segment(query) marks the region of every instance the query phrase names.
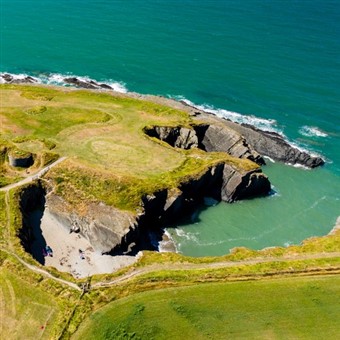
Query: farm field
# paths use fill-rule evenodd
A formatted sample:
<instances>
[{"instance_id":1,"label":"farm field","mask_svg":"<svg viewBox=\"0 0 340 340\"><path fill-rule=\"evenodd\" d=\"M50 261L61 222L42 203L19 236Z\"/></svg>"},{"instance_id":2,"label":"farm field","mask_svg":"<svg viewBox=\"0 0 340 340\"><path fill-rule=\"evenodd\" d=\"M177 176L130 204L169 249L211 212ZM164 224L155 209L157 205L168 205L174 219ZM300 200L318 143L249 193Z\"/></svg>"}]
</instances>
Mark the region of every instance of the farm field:
<instances>
[{"instance_id":1,"label":"farm field","mask_svg":"<svg viewBox=\"0 0 340 340\"><path fill-rule=\"evenodd\" d=\"M75 335L74 339L226 339L316 339L324 338L335 339L340 331L338 320L340 313L340 276L327 277L291 278L245 282L202 284L191 287L175 288L142 293L111 303L93 314L85 321Z\"/></svg>"}]
</instances>

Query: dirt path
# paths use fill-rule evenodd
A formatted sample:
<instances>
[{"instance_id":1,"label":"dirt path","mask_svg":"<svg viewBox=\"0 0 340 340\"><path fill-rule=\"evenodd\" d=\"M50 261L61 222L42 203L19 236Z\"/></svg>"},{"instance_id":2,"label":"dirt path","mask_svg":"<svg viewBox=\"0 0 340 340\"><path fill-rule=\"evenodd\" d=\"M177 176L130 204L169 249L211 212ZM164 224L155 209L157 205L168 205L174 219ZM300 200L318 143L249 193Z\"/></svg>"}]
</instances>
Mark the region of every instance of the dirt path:
<instances>
[{"instance_id":1,"label":"dirt path","mask_svg":"<svg viewBox=\"0 0 340 340\"><path fill-rule=\"evenodd\" d=\"M6 191L5 196L6 215L6 228L5 232L7 237L7 243L11 248L10 235L10 206L9 202L10 198L9 195L9 191Z\"/></svg>"},{"instance_id":2,"label":"dirt path","mask_svg":"<svg viewBox=\"0 0 340 340\"><path fill-rule=\"evenodd\" d=\"M64 161L67 157L62 157L57 160L49 165L45 167L36 173L32 175L27 177L20 181L19 182L8 185L1 188L0 187L0 191L8 191L14 188L21 186L30 182L34 180L38 179L48 172L51 168L55 166Z\"/></svg>"},{"instance_id":3,"label":"dirt path","mask_svg":"<svg viewBox=\"0 0 340 340\"><path fill-rule=\"evenodd\" d=\"M272 262L284 262L288 260L305 260L340 257L340 252L333 253L300 254L295 256L277 258L273 257L267 258L236 261L231 261L217 262L205 264L184 264L180 263L174 264L156 264L150 265L137 269L132 269L132 271L117 278L109 282L98 282L92 285L93 288L97 288L106 287L118 284L140 275L162 270L174 271L179 270L199 270L234 267L242 265L251 265ZM66 159L66 157L62 157L53 163L45 167L38 172L16 183L0 188L0 191L5 191L6 193L5 197L7 221L6 222L8 237L10 232L10 215L9 190L23 185L39 178L48 172L53 167L57 165ZM54 276L46 270L40 268L25 261L12 251L4 248L0 247L1 250L13 256L28 269L45 276L53 280L68 286L79 291L83 291L76 283L66 280L58 278ZM7 248L11 249L11 244L7 244Z\"/></svg>"},{"instance_id":4,"label":"dirt path","mask_svg":"<svg viewBox=\"0 0 340 340\"><path fill-rule=\"evenodd\" d=\"M314 254L293 256L289 257L277 258L269 257L271 258L259 259L245 260L233 262L232 261L218 262L206 264L163 264L165 265L157 264L151 265L138 269L133 269L132 272L128 273L109 282L98 282L92 285L92 288L99 288L112 286L144 274L162 270L172 271L181 270L199 270L234 267L242 265L250 265L273 262L284 262L288 260L305 260L340 257L340 252L336 252L332 253L320 253ZM13 256L22 264L29 269L35 272L43 275L58 282L66 285L81 292L81 288L73 282L58 278L54 276L47 271L26 262L14 253L3 248L0 248L3 251Z\"/></svg>"},{"instance_id":5,"label":"dirt path","mask_svg":"<svg viewBox=\"0 0 340 340\"><path fill-rule=\"evenodd\" d=\"M53 280L66 285L70 287L79 291L82 291L80 287L76 284L70 281L58 278L54 276L50 273L49 272L38 267L34 265L32 265L28 263L22 259L16 254L1 247L0 250L5 252L10 255L14 257L22 264L28 269L40 274Z\"/></svg>"},{"instance_id":6,"label":"dirt path","mask_svg":"<svg viewBox=\"0 0 340 340\"><path fill-rule=\"evenodd\" d=\"M172 271L181 270L201 270L210 269L225 268L234 267L242 265L253 265L262 263L277 262L284 262L288 260L293 260L297 261L302 260L308 260L324 258L329 258L340 257L340 252L336 252L334 253L321 253L305 255L301 255L288 257L277 258L273 257L261 259L244 260L235 262L230 261L210 263L206 264L171 264L159 265L161 264L150 265L143 268L133 270L133 271L113 280L109 282L99 282L92 285L92 287L104 287L114 285L140 275L162 270Z\"/></svg>"}]
</instances>

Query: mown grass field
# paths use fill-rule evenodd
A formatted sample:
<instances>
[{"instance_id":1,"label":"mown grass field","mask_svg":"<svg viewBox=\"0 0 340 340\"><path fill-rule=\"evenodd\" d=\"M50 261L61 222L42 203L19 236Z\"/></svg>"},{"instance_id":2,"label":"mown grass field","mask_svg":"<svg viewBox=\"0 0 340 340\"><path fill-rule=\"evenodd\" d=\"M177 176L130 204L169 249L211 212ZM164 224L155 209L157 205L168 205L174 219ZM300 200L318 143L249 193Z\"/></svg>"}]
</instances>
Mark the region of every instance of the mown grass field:
<instances>
[{"instance_id":1,"label":"mown grass field","mask_svg":"<svg viewBox=\"0 0 340 340\"><path fill-rule=\"evenodd\" d=\"M79 301L79 292L31 270L24 266L13 256L6 251L0 250L0 339L58 339L62 334L70 319L74 313L74 309L78 306L82 306L85 301ZM82 310L86 310L86 306Z\"/></svg>"},{"instance_id":2,"label":"mown grass field","mask_svg":"<svg viewBox=\"0 0 340 340\"><path fill-rule=\"evenodd\" d=\"M75 335L74 339L230 339L336 339L340 332L340 325L338 321L340 313L340 276L330 277L293 278L245 282L203 284L192 287L175 288L142 293L111 303L90 316L82 325Z\"/></svg>"}]
</instances>

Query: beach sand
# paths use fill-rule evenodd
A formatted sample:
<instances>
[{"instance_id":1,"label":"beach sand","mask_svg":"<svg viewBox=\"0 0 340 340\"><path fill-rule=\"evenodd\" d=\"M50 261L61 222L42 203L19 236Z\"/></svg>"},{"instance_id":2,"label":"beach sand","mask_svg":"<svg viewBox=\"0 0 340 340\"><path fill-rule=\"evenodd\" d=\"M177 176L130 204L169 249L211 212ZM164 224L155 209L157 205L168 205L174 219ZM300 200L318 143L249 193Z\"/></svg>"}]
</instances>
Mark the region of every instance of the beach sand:
<instances>
[{"instance_id":1,"label":"beach sand","mask_svg":"<svg viewBox=\"0 0 340 340\"><path fill-rule=\"evenodd\" d=\"M32 245L32 251L33 257L46 266L54 267L62 272L68 272L77 278L81 278L97 274L111 273L121 268L132 264L137 260L137 256L118 256L102 255L94 250L88 240L83 237L78 233L69 233L69 229L54 218L46 207L45 212L37 211L33 212L29 218L35 239ZM53 250L53 256L43 256L43 250L47 245ZM79 250L81 250L84 258L81 258Z\"/></svg>"}]
</instances>

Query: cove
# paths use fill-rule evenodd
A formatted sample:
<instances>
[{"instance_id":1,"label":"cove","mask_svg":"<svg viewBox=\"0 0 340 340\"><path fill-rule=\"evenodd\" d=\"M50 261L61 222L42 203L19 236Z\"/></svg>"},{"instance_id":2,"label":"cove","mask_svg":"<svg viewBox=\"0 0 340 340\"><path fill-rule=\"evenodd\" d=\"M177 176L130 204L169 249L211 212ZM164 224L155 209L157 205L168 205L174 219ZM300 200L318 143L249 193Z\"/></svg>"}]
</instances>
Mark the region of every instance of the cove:
<instances>
[{"instance_id":1,"label":"cove","mask_svg":"<svg viewBox=\"0 0 340 340\"><path fill-rule=\"evenodd\" d=\"M175 243L177 251L189 256L218 256L226 254L233 248L242 246L254 249L276 246L286 246L300 243L306 238L325 235L332 229L336 221L336 217L339 213L339 201L338 194L340 190L340 184L337 177L326 168L307 170L286 165L267 161L267 165L262 168L269 177L275 194L264 198L258 198L236 202L230 205L222 202L212 207L203 207L190 217L192 218L184 221L173 228L168 228L167 231Z\"/></svg>"}]
</instances>

